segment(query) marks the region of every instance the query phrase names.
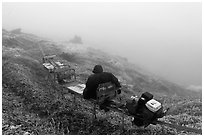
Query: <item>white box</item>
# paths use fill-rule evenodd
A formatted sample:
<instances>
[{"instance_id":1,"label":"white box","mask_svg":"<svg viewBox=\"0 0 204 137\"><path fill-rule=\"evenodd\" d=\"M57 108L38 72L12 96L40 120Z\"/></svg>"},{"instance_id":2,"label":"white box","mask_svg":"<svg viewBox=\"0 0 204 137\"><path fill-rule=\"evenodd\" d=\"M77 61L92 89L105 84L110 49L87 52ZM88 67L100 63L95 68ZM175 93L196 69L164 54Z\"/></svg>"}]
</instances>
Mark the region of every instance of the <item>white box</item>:
<instances>
[{"instance_id":1,"label":"white box","mask_svg":"<svg viewBox=\"0 0 204 137\"><path fill-rule=\"evenodd\" d=\"M156 99L152 99L150 100L145 104L148 109L153 112L154 112L158 111L161 107L161 103L155 100Z\"/></svg>"}]
</instances>

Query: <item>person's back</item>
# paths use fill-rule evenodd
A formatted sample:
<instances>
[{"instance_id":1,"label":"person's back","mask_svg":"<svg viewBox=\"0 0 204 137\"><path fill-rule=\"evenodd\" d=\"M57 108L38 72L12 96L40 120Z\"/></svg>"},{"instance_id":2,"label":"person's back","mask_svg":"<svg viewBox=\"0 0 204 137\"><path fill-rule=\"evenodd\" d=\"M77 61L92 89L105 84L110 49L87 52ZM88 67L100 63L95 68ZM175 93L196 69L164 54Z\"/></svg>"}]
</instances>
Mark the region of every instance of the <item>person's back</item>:
<instances>
[{"instance_id":1,"label":"person's back","mask_svg":"<svg viewBox=\"0 0 204 137\"><path fill-rule=\"evenodd\" d=\"M115 84L116 87L121 87L119 81L118 83L118 79L111 73L107 72L103 72L102 66L98 65L97 64L94 68L93 72L94 74L90 76L89 77L86 83L86 87L83 94L85 99L91 99L89 98L96 99L96 91L99 85L100 84L108 82L110 82L114 84Z\"/></svg>"}]
</instances>

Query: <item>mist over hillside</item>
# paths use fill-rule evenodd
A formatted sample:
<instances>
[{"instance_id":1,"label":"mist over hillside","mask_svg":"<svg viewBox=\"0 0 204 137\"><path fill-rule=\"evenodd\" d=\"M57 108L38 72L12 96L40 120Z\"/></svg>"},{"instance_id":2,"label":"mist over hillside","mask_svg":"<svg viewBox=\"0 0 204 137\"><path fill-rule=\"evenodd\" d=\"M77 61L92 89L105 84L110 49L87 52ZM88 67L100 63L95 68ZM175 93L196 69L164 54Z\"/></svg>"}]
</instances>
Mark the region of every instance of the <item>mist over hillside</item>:
<instances>
[{"instance_id":1,"label":"mist over hillside","mask_svg":"<svg viewBox=\"0 0 204 137\"><path fill-rule=\"evenodd\" d=\"M61 40L75 43L76 41L80 43L79 35L85 44L98 49L102 49L110 53L126 57L131 62L157 75L175 83L187 87L191 85L198 86L202 86L202 4L199 2L127 2L125 2L101 3L82 2L76 3L72 2L40 3L2 3L2 24L7 30L12 30L18 27L23 28L26 32L30 32L38 35L38 36L51 38L57 40Z\"/></svg>"},{"instance_id":2,"label":"mist over hillside","mask_svg":"<svg viewBox=\"0 0 204 137\"><path fill-rule=\"evenodd\" d=\"M25 53L29 52L31 56L36 56L39 61L40 59L38 54L37 56L35 52L39 50L39 46L42 46L46 55L50 55L55 54L63 59L73 63L77 64L79 69L83 68L86 68L83 73L88 73L85 75L89 75L94 65L99 64L103 66L105 71L109 71L116 75L119 79L123 85L129 85L134 93L147 91L156 93L157 94L161 94L159 93L170 95L188 96L194 95L194 91L195 87L193 88L183 87L178 84L170 82L154 75L143 69L135 64L129 62L128 59L122 56L117 56L98 49L92 46L82 42L81 37L79 43L75 42L65 41L54 41L47 39L41 38L32 34L28 34L19 32L17 34L13 31L9 32L3 29L3 55L6 55L5 51L9 52L13 51L15 54L15 51L21 51ZM78 73L82 73L80 69ZM31 46L27 47L27 44ZM199 91L195 94L200 93ZM76 35L75 38L76 40Z\"/></svg>"}]
</instances>

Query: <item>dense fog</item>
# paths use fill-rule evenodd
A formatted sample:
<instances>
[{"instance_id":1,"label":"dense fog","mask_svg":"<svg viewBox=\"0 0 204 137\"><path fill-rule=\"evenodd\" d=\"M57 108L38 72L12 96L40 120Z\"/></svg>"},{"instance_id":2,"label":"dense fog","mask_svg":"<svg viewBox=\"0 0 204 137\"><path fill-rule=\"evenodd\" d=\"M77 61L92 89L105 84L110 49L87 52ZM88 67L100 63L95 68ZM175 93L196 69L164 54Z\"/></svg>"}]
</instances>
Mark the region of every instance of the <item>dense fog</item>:
<instances>
[{"instance_id":1,"label":"dense fog","mask_svg":"<svg viewBox=\"0 0 204 137\"><path fill-rule=\"evenodd\" d=\"M148 3L150 2L142 3L83 3L79 2L77 3L2 3L2 26L4 29L11 30L17 28L22 28L22 32L31 33L41 36L51 38L55 40L68 40L77 35L83 39L84 44L86 44L96 48L102 49L110 53L128 58L129 61L161 77L181 85L194 87L201 86L202 82L202 3L193 3L187 2L177 3Z\"/></svg>"}]
</instances>

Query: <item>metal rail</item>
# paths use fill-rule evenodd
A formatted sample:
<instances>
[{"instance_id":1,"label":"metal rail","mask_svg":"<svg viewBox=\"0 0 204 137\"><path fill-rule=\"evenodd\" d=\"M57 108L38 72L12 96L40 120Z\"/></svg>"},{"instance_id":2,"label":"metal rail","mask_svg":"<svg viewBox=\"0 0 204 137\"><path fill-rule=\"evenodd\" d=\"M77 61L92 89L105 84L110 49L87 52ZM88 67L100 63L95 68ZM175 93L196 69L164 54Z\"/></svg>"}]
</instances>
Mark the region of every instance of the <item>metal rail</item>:
<instances>
[{"instance_id":1,"label":"metal rail","mask_svg":"<svg viewBox=\"0 0 204 137\"><path fill-rule=\"evenodd\" d=\"M184 131L191 132L195 133L202 134L202 129L197 129L184 126L182 126L174 124L169 123L162 121L157 121L158 124L168 126L168 127L176 129L180 131Z\"/></svg>"}]
</instances>

